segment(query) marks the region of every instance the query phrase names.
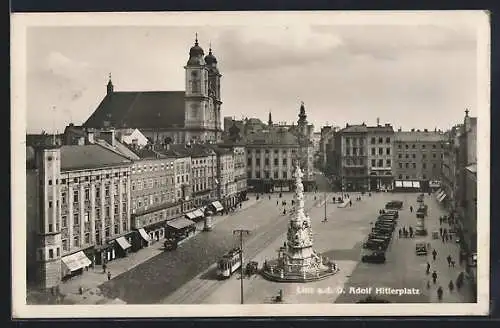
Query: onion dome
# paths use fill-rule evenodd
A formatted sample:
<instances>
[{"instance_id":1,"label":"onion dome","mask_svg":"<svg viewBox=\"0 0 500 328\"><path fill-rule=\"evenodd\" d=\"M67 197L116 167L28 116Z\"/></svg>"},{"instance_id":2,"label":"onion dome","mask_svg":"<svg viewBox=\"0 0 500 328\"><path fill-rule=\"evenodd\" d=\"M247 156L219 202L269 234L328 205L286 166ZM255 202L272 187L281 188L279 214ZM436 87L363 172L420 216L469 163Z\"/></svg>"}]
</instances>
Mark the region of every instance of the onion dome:
<instances>
[{"instance_id":1,"label":"onion dome","mask_svg":"<svg viewBox=\"0 0 500 328\"><path fill-rule=\"evenodd\" d=\"M217 63L217 60L215 56L213 55L211 47L209 50L209 54L206 56L205 57L205 61L207 65L214 65L214 67Z\"/></svg>"},{"instance_id":2,"label":"onion dome","mask_svg":"<svg viewBox=\"0 0 500 328\"><path fill-rule=\"evenodd\" d=\"M204 65L205 63L203 58L204 54L204 50L199 46L197 36L196 37L194 46L190 48L188 65Z\"/></svg>"}]
</instances>

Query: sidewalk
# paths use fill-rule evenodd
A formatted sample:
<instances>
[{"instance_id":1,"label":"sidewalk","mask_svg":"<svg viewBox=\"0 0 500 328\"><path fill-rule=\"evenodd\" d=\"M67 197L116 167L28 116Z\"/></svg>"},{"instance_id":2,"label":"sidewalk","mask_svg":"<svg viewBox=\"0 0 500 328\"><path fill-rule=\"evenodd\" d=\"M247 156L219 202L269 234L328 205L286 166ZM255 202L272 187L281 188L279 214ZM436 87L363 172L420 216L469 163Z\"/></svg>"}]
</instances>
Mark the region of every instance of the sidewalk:
<instances>
[{"instance_id":1,"label":"sidewalk","mask_svg":"<svg viewBox=\"0 0 500 328\"><path fill-rule=\"evenodd\" d=\"M100 291L99 286L107 281L107 274L103 272L102 265L96 265L95 268L90 268L81 275L72 278L65 282L63 282L59 285L60 297L49 297L50 303L69 304L125 304L122 300L116 299L112 300L105 297ZM129 254L127 257L117 259L107 263L107 271L111 272L113 279L143 263L163 252L163 246L162 242L156 242L150 246ZM243 202L241 208L236 209L234 213L243 211L257 204L262 198L257 201L255 196L249 196L249 200ZM221 222L230 217L233 213L226 215L217 215L213 217L213 226ZM195 235L203 231L204 221L196 222L196 231ZM39 297L43 295L34 295L38 298L47 299L47 297ZM79 288L83 288L83 293L80 294ZM36 292L30 293L32 295L37 294Z\"/></svg>"},{"instance_id":2,"label":"sidewalk","mask_svg":"<svg viewBox=\"0 0 500 328\"><path fill-rule=\"evenodd\" d=\"M462 303L471 302L473 299L471 285L465 281L459 292L455 285L452 292L447 286L452 279L454 286L460 272L465 271L465 266L459 263L459 256L460 248L453 237L451 241L444 242L440 239L432 239L432 232L444 228L450 231L450 227L447 223L439 224L439 217L448 214L444 208L439 204L435 196L426 194L423 202L429 206L429 215L425 219L425 223L428 235L422 239L431 244L427 257L431 267L429 276L423 272L423 276L424 282L430 281L430 289L426 291L429 293L430 303L438 303L437 290L440 285L443 290L443 297L441 302L446 303ZM433 284L431 274L435 269L438 276L436 285ZM455 267L449 267L447 260L449 254L455 262ZM437 253L436 261L433 261L432 256L433 248ZM414 204L417 204L415 199Z\"/></svg>"}]
</instances>

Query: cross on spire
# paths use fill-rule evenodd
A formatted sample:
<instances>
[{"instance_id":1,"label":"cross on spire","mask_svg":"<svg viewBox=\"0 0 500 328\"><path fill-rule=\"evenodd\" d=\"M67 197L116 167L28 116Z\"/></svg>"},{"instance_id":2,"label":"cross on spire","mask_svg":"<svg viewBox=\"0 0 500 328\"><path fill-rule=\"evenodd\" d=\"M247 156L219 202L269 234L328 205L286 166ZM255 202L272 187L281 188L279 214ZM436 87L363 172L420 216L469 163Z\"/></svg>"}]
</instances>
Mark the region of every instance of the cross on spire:
<instances>
[{"instance_id":1,"label":"cross on spire","mask_svg":"<svg viewBox=\"0 0 500 328\"><path fill-rule=\"evenodd\" d=\"M196 31L195 36L195 45L198 45L198 34Z\"/></svg>"},{"instance_id":2,"label":"cross on spire","mask_svg":"<svg viewBox=\"0 0 500 328\"><path fill-rule=\"evenodd\" d=\"M467 107L465 111L466 117L470 116L469 115L469 110Z\"/></svg>"}]
</instances>

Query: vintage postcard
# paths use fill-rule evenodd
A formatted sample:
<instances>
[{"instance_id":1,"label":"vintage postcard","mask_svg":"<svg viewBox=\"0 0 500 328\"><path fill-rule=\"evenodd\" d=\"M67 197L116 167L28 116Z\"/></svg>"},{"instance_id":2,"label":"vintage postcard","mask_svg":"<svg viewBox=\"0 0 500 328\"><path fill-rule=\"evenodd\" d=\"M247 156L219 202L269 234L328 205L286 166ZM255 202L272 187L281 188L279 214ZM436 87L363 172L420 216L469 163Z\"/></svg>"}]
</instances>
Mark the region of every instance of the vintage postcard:
<instances>
[{"instance_id":1,"label":"vintage postcard","mask_svg":"<svg viewBox=\"0 0 500 328\"><path fill-rule=\"evenodd\" d=\"M13 14L12 19L12 199L13 317L18 318L292 316L481 315L489 312L490 27L488 13L483 11L395 12L234 12Z\"/></svg>"}]
</instances>

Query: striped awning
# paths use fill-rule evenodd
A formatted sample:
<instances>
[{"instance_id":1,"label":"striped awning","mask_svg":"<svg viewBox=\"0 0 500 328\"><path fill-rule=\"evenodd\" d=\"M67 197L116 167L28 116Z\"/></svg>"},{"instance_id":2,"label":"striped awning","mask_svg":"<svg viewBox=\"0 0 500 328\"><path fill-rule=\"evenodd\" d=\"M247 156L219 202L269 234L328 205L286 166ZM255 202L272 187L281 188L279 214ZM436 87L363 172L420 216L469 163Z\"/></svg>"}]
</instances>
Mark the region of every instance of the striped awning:
<instances>
[{"instance_id":1,"label":"striped awning","mask_svg":"<svg viewBox=\"0 0 500 328\"><path fill-rule=\"evenodd\" d=\"M199 218L204 216L204 213L199 209L198 209L193 212L195 216L195 218Z\"/></svg>"},{"instance_id":2,"label":"striped awning","mask_svg":"<svg viewBox=\"0 0 500 328\"><path fill-rule=\"evenodd\" d=\"M212 201L212 204L215 208L217 212L222 211L223 209L223 208L222 204L218 201L214 201L213 203Z\"/></svg>"},{"instance_id":3,"label":"striped awning","mask_svg":"<svg viewBox=\"0 0 500 328\"><path fill-rule=\"evenodd\" d=\"M196 216L194 212L193 210L193 212L189 212L185 214L186 217L191 220L196 218Z\"/></svg>"},{"instance_id":4,"label":"striped awning","mask_svg":"<svg viewBox=\"0 0 500 328\"><path fill-rule=\"evenodd\" d=\"M149 242L151 239L150 237L143 228L139 228L141 229L138 229L138 231L140 235L145 241Z\"/></svg>"},{"instance_id":5,"label":"striped awning","mask_svg":"<svg viewBox=\"0 0 500 328\"><path fill-rule=\"evenodd\" d=\"M438 198L438 202L442 202L446 196L447 195L443 192L441 196L441 197Z\"/></svg>"},{"instance_id":6,"label":"striped awning","mask_svg":"<svg viewBox=\"0 0 500 328\"><path fill-rule=\"evenodd\" d=\"M131 247L131 244L124 238L126 237L120 237L116 239L117 244L124 250L126 250Z\"/></svg>"}]
</instances>

